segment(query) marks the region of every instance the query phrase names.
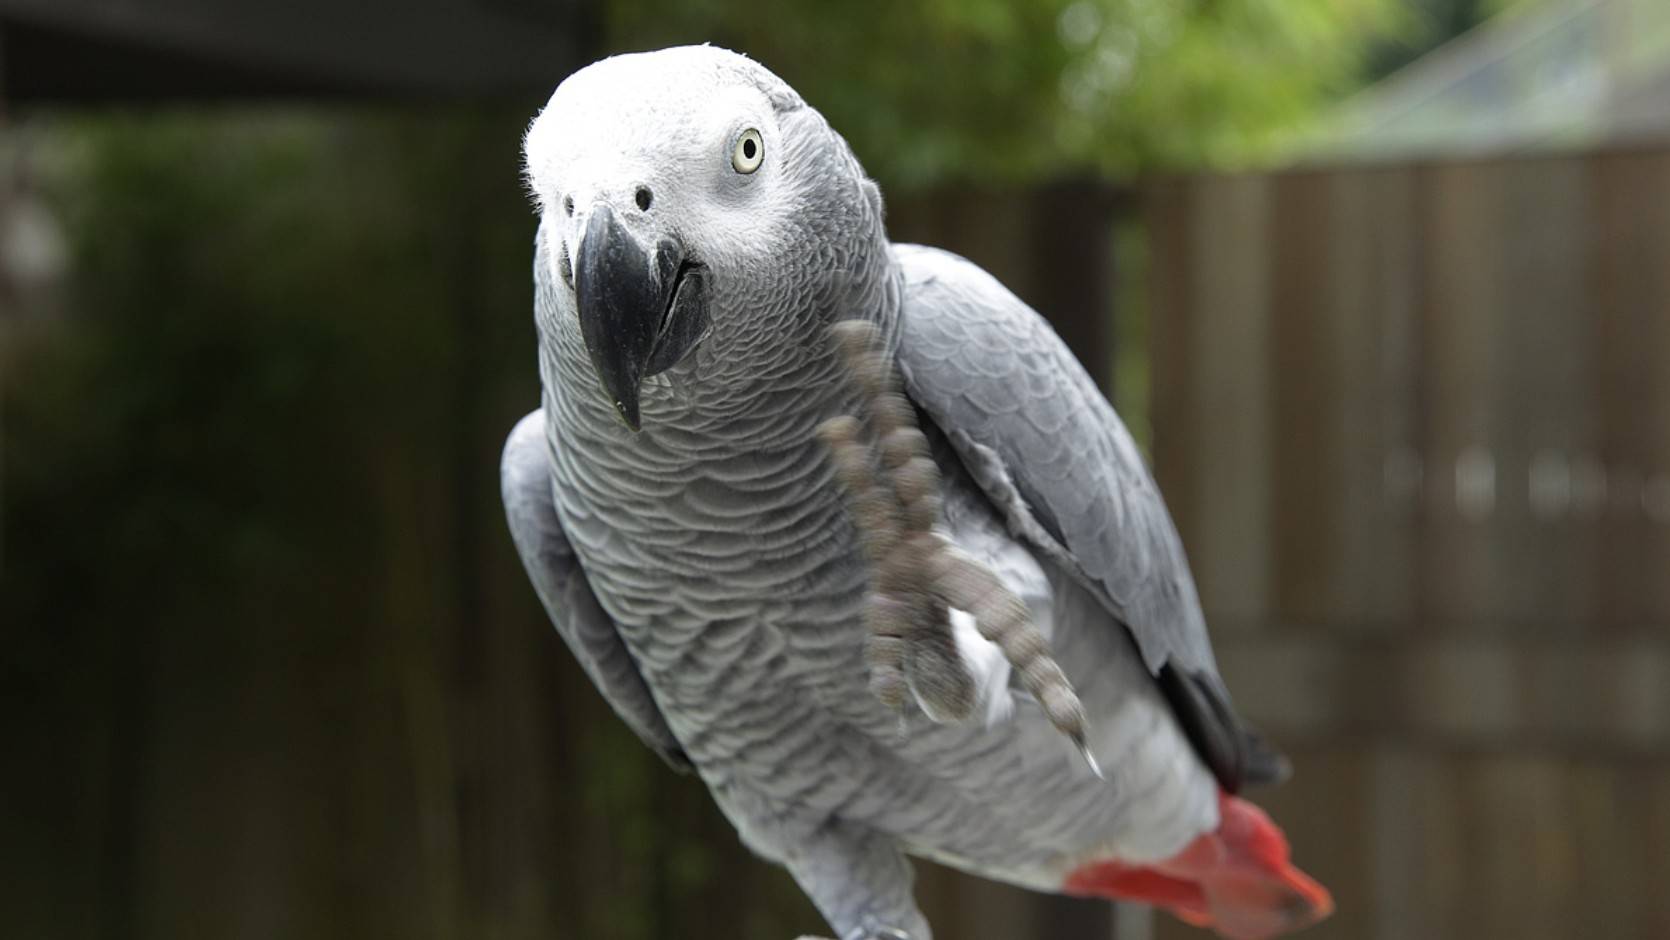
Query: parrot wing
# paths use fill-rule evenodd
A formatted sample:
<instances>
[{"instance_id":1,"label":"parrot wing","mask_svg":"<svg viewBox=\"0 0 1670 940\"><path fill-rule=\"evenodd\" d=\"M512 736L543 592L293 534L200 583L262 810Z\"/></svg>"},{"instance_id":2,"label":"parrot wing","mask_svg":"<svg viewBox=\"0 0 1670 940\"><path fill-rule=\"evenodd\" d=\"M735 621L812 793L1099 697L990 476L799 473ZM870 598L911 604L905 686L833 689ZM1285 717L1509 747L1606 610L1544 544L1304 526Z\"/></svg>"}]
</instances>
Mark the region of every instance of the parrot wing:
<instances>
[{"instance_id":1,"label":"parrot wing","mask_svg":"<svg viewBox=\"0 0 1670 940\"><path fill-rule=\"evenodd\" d=\"M893 250L904 277L898 356L907 394L945 435L971 476L1016 536L1081 582L1129 633L1197 751L1225 789L1233 794L1245 783L1275 782L1285 776L1287 763L1236 717L1217 669L1192 577L1176 529L1128 431L1087 373L1044 320L982 269L958 256L936 249L905 245Z\"/></svg>"}]
</instances>

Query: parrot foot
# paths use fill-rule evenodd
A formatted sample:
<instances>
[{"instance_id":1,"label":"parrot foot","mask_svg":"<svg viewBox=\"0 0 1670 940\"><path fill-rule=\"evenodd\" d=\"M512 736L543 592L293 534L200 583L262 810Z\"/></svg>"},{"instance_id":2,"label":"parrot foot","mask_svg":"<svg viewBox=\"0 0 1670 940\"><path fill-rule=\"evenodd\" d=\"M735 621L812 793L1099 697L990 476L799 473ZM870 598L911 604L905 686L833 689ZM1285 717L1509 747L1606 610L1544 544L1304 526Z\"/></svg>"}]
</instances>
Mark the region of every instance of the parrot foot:
<instances>
[{"instance_id":1,"label":"parrot foot","mask_svg":"<svg viewBox=\"0 0 1670 940\"><path fill-rule=\"evenodd\" d=\"M977 688L957 648L948 615L952 608L972 614L980 635L997 646L1055 727L1074 742L1099 777L1101 772L1086 745L1086 721L1080 701L1022 601L989 568L961 552L935 530L943 503L939 471L876 327L867 321L847 320L831 327L835 343L863 399L870 435L859 418L845 414L825 422L818 431L831 450L864 549L874 568L875 588L865 614L871 692L887 706L901 711L912 689L929 717L940 722L966 719L976 704Z\"/></svg>"}]
</instances>

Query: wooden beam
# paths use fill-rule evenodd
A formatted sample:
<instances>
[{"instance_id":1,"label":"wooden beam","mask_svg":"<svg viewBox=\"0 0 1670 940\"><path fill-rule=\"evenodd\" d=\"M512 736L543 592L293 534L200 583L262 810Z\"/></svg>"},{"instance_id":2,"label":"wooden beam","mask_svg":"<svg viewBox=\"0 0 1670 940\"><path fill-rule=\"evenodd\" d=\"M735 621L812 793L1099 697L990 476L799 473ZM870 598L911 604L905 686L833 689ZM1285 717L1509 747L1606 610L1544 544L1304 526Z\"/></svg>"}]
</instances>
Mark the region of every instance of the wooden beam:
<instances>
[{"instance_id":1,"label":"wooden beam","mask_svg":"<svg viewBox=\"0 0 1670 940\"><path fill-rule=\"evenodd\" d=\"M596 17L591 0L550 0L538 4L516 0L365 0L347 5L326 0L230 4L207 0L0 0L0 28L15 46L8 92L20 100L78 100L328 93L433 98L547 94L564 75L583 64L596 44Z\"/></svg>"}]
</instances>

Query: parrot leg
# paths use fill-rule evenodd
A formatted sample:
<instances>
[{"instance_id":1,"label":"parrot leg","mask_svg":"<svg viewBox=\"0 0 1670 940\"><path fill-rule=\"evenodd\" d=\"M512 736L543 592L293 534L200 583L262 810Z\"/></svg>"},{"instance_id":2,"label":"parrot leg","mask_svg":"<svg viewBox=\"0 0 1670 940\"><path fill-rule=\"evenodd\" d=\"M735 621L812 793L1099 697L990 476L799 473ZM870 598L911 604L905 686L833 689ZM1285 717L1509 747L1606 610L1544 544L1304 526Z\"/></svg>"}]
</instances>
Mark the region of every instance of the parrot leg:
<instances>
[{"instance_id":1,"label":"parrot leg","mask_svg":"<svg viewBox=\"0 0 1670 940\"><path fill-rule=\"evenodd\" d=\"M831 450L864 549L874 568L874 591L866 607L866 660L871 670L870 691L889 708L902 711L913 689L925 712L936 721L963 720L973 712L977 687L957 652L946 607L923 576L929 557L942 551L943 541L931 531L941 509L938 476L910 404L899 391L896 377L884 356L871 353L870 334L847 328L857 323L838 324L836 336L864 398L876 446L866 442L864 426L857 417L840 415L818 429Z\"/></svg>"},{"instance_id":2,"label":"parrot leg","mask_svg":"<svg viewBox=\"0 0 1670 940\"><path fill-rule=\"evenodd\" d=\"M909 863L892 839L872 830L832 820L784 860L789 871L841 940L931 940L931 931L912 896L913 875Z\"/></svg>"},{"instance_id":3,"label":"parrot leg","mask_svg":"<svg viewBox=\"0 0 1670 940\"><path fill-rule=\"evenodd\" d=\"M934 529L942 510L941 480L916 417L874 323L848 319L832 326L833 339L864 401L871 437L857 417L841 415L824 423L818 430L831 451L866 553L875 568L875 589L865 614L869 633L865 652L871 669L871 690L885 705L900 710L912 689L929 717L937 721L960 720L971 714L976 698L975 685L957 650L949 622L950 607L972 614L980 634L999 648L1054 726L1073 741L1099 776L1100 772L1086 745L1085 717L1080 701L1021 600L988 568L959 551Z\"/></svg>"}]
</instances>

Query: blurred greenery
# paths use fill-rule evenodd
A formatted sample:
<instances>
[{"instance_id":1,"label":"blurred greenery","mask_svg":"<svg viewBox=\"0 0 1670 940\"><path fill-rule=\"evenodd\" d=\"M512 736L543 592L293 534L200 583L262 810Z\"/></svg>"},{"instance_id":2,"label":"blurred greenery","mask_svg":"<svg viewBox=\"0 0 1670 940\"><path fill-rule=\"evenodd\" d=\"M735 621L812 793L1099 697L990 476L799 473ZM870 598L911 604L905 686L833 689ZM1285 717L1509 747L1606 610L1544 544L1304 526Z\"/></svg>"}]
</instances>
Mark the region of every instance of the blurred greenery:
<instances>
[{"instance_id":1,"label":"blurred greenery","mask_svg":"<svg viewBox=\"0 0 1670 940\"><path fill-rule=\"evenodd\" d=\"M903 4L884 0L751 4L697 0L672 6L647 0L615 0L605 7L610 47L625 50L707 40L747 52L783 76L845 133L866 166L886 184L907 187L960 182L1011 184L1088 173L1123 175L1144 170L1233 165L1257 158L1316 115L1319 107L1359 84L1373 43L1416 26L1399 0L939 0Z\"/></svg>"}]
</instances>

